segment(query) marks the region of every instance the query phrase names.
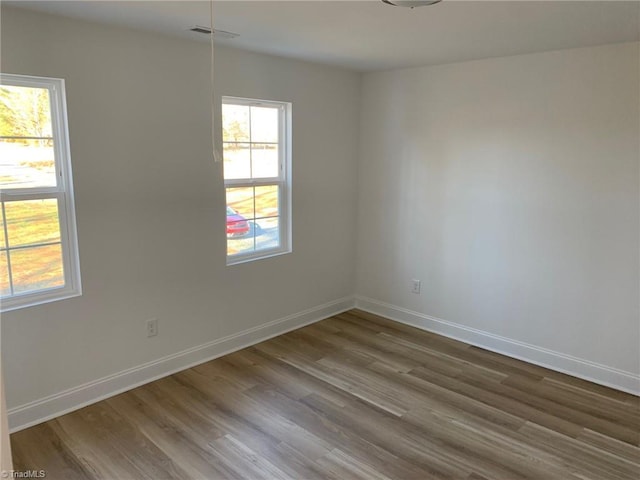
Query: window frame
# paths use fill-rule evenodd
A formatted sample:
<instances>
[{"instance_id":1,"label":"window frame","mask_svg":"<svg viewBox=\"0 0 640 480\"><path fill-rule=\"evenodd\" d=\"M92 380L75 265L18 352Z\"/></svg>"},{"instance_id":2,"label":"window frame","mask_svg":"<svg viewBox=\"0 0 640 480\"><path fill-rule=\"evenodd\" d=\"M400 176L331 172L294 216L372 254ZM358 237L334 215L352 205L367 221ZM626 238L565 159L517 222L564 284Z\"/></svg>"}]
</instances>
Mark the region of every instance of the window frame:
<instances>
[{"instance_id":1,"label":"window frame","mask_svg":"<svg viewBox=\"0 0 640 480\"><path fill-rule=\"evenodd\" d=\"M64 79L0 73L0 85L47 89L49 93L56 181L56 186L44 187L0 189L0 208L5 209L5 202L48 199L56 199L58 207L58 220L60 228L60 240L64 278L64 286L13 294L0 298L0 311L5 312L79 296L82 294L79 259L70 149L65 84ZM4 227L5 243L8 242L6 221ZM10 252L10 245L6 243L3 251ZM10 259L8 261L9 276L11 274Z\"/></svg>"},{"instance_id":2,"label":"window frame","mask_svg":"<svg viewBox=\"0 0 640 480\"><path fill-rule=\"evenodd\" d=\"M291 207L292 185L291 167L292 153L291 139L292 127L292 104L287 102L230 96L223 96L221 104L262 107L277 108L279 112L278 127L278 167L279 175L276 177L260 178L226 179L223 172L225 195L225 207L227 189L232 188L270 186L278 186L278 225L280 246L262 249L245 253L230 254L226 252L226 266L292 253L292 228ZM263 142L252 142L250 137L249 141L240 143L265 143ZM226 142L222 139L223 150L225 144L235 142ZM228 248L229 237L226 242Z\"/></svg>"}]
</instances>

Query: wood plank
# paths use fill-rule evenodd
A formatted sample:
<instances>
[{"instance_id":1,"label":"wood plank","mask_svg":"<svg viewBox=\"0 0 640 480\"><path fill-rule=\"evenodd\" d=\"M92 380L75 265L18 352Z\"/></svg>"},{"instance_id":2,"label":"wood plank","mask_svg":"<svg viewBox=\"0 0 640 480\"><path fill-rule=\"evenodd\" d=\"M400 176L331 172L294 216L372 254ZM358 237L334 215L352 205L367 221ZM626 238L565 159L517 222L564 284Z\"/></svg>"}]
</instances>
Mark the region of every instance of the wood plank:
<instances>
[{"instance_id":1,"label":"wood plank","mask_svg":"<svg viewBox=\"0 0 640 480\"><path fill-rule=\"evenodd\" d=\"M55 424L51 421L10 435L13 446L13 456L16 470L35 470L46 469L47 475L53 478L76 480L99 478L98 473L89 465L78 458L80 452L65 444L56 430L51 427Z\"/></svg>"},{"instance_id":2,"label":"wood plank","mask_svg":"<svg viewBox=\"0 0 640 480\"><path fill-rule=\"evenodd\" d=\"M358 458L375 468L382 473L397 478L419 478L423 474L421 470L374 443L371 438L365 438L359 435L347 424L333 418L325 410L319 411L306 401L310 398L317 398L339 409L350 402L348 394L344 394L343 402L335 403L317 392L300 401L294 401L284 395L276 389L265 389L257 387L247 393L259 401L287 411L290 417L296 424L305 429L313 432L329 444L344 451L348 451L351 456ZM387 414L381 410L376 409L379 413ZM376 408L372 406L368 407L375 410Z\"/></svg>"}]
</instances>

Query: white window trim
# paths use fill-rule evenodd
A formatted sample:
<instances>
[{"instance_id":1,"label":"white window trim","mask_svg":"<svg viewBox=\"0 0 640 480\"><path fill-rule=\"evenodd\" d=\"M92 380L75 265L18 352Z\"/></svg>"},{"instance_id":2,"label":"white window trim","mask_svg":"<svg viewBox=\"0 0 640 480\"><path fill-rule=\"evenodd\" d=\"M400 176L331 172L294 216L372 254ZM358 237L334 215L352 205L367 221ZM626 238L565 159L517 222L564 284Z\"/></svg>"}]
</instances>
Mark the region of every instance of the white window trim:
<instances>
[{"instance_id":1,"label":"white window trim","mask_svg":"<svg viewBox=\"0 0 640 480\"><path fill-rule=\"evenodd\" d=\"M237 105L275 107L280 108L279 123L279 166L280 176L271 178L247 179L234 179L224 180L225 194L228 187L251 187L265 185L279 185L279 232L280 246L246 253L239 253L231 255L226 254L226 264L229 266L277 256L292 253L292 217L291 213L292 183L291 165L292 153L292 104L288 102L272 101L229 96L222 96L222 104L228 103Z\"/></svg>"},{"instance_id":2,"label":"white window trim","mask_svg":"<svg viewBox=\"0 0 640 480\"><path fill-rule=\"evenodd\" d=\"M65 89L64 79L8 74L1 73L0 84L48 89L51 106L52 133L54 140L54 153L57 182L57 186L50 187L0 190L0 200L9 201L54 198L58 199L58 207L65 285L61 287L17 294L0 299L0 311L5 312L82 295L74 199Z\"/></svg>"}]
</instances>

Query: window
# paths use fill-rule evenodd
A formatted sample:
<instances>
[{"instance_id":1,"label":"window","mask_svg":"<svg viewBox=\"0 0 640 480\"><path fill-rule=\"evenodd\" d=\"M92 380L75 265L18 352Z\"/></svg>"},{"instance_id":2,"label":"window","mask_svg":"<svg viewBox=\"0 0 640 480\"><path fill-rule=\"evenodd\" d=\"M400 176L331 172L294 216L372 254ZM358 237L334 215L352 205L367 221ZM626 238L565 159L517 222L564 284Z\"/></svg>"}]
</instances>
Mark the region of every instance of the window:
<instances>
[{"instance_id":1,"label":"window","mask_svg":"<svg viewBox=\"0 0 640 480\"><path fill-rule=\"evenodd\" d=\"M291 104L278 102L223 97L222 111L224 167L226 198L227 263L231 264L291 252L290 194L291 190L290 157Z\"/></svg>"},{"instance_id":2,"label":"window","mask_svg":"<svg viewBox=\"0 0 640 480\"><path fill-rule=\"evenodd\" d=\"M59 79L0 74L0 301L2 312L73 296L80 295L80 279L72 189L71 165L68 138L64 81Z\"/></svg>"}]
</instances>

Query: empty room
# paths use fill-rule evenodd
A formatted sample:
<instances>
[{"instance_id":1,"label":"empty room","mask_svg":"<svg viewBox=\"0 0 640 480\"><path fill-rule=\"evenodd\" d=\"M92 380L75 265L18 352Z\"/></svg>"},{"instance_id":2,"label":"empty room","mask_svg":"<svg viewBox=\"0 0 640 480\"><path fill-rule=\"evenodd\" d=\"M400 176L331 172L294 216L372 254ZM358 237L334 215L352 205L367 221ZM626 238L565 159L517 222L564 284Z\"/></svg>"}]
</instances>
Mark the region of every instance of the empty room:
<instances>
[{"instance_id":1,"label":"empty room","mask_svg":"<svg viewBox=\"0 0 640 480\"><path fill-rule=\"evenodd\" d=\"M637 480L640 476L640 1L442 1L394 0L310 1L176 0L168 1L0 1L0 477L69 480L385 479L390 480Z\"/></svg>"}]
</instances>

